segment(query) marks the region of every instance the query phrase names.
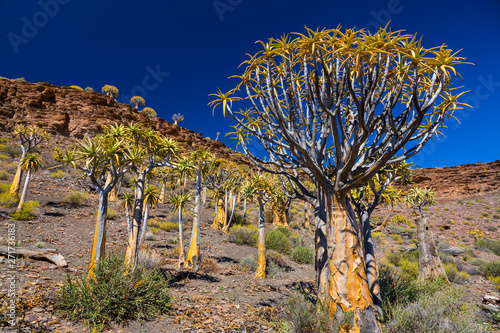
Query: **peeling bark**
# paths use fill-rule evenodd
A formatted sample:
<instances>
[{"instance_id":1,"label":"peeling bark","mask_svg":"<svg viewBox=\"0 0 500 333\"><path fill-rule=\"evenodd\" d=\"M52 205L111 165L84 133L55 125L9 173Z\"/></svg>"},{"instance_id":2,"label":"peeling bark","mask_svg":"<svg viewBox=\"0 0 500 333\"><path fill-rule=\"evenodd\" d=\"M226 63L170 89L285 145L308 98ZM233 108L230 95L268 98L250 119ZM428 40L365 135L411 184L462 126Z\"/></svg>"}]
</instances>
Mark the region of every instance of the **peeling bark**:
<instances>
[{"instance_id":1,"label":"peeling bark","mask_svg":"<svg viewBox=\"0 0 500 333\"><path fill-rule=\"evenodd\" d=\"M225 208L224 192L220 191L216 193L215 204L215 215L216 213L212 227L213 228L217 230L221 230L225 224L226 222L227 217L225 213Z\"/></svg>"},{"instance_id":2,"label":"peeling bark","mask_svg":"<svg viewBox=\"0 0 500 333\"><path fill-rule=\"evenodd\" d=\"M95 228L94 237L89 268L89 275L94 277L94 271L97 269L100 258L105 255L106 224L107 220L108 193L109 192L104 190L105 191L100 192L99 201L99 205L97 215L97 220Z\"/></svg>"},{"instance_id":3,"label":"peeling bark","mask_svg":"<svg viewBox=\"0 0 500 333\"><path fill-rule=\"evenodd\" d=\"M184 267L188 269L198 270L199 251L200 233L200 225L201 201L201 184L202 168L202 164L200 164L197 171L196 178L196 184L195 207L193 221L193 228L190 242L190 246L187 254L186 261Z\"/></svg>"},{"instance_id":4,"label":"peeling bark","mask_svg":"<svg viewBox=\"0 0 500 333\"><path fill-rule=\"evenodd\" d=\"M259 278L263 278L267 277L265 272L266 270L265 247L265 242L264 219L264 204L261 197L258 198L259 206L259 231L258 248L259 250L258 265L255 276Z\"/></svg>"},{"instance_id":5,"label":"peeling bark","mask_svg":"<svg viewBox=\"0 0 500 333\"><path fill-rule=\"evenodd\" d=\"M430 229L427 219L423 213L422 209L420 207L420 219L417 219L417 233L419 252L419 279L423 280L435 278L444 278L448 282L447 276L436 248L434 241L432 232Z\"/></svg>"}]
</instances>

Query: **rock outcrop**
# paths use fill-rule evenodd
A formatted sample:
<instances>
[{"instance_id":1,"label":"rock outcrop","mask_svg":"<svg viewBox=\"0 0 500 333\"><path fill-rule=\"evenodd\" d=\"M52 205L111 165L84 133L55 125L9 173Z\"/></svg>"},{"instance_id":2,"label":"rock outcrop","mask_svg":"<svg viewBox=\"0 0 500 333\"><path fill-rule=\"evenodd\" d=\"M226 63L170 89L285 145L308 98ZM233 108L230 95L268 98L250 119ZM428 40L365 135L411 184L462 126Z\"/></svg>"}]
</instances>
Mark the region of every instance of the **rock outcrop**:
<instances>
[{"instance_id":1,"label":"rock outcrop","mask_svg":"<svg viewBox=\"0 0 500 333\"><path fill-rule=\"evenodd\" d=\"M140 122L146 123L168 137L172 138L183 144L186 150L190 151L202 146L208 148L215 154L220 157L230 158L240 163L249 163L246 158L232 151L221 142L215 141L205 138L202 134L173 124L160 118L152 118L140 113L136 113L131 105L116 102L113 98L98 92L90 91L83 91L69 87L61 87L46 83L39 83L19 82L7 79L0 79L0 131L12 131L17 124L32 124L37 125L54 135L77 138L82 138L86 135L92 135L101 131L101 126L105 124Z\"/></svg>"}]
</instances>

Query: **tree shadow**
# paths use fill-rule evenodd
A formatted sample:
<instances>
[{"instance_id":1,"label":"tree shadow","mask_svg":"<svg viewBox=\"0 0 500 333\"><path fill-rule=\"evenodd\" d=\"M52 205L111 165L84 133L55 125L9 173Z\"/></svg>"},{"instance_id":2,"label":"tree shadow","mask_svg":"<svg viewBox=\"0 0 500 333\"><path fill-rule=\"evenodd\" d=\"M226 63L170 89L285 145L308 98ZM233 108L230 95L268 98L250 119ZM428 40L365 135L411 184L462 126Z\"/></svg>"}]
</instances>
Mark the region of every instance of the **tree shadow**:
<instances>
[{"instance_id":1,"label":"tree shadow","mask_svg":"<svg viewBox=\"0 0 500 333\"><path fill-rule=\"evenodd\" d=\"M54 217L59 217L64 216L66 215L61 213L55 212L46 212L42 215Z\"/></svg>"},{"instance_id":2,"label":"tree shadow","mask_svg":"<svg viewBox=\"0 0 500 333\"><path fill-rule=\"evenodd\" d=\"M216 259L218 263L226 263L230 262L231 263L238 264L239 262L240 261L229 257L223 256L219 257L214 257L214 259Z\"/></svg>"},{"instance_id":3,"label":"tree shadow","mask_svg":"<svg viewBox=\"0 0 500 333\"><path fill-rule=\"evenodd\" d=\"M173 288L180 288L186 284L181 282L187 279L192 280L200 280L212 283L217 283L221 281L221 279L210 275L196 272L188 271L180 270L182 271L177 271L169 269L162 269L163 273L168 280L167 286Z\"/></svg>"}]
</instances>

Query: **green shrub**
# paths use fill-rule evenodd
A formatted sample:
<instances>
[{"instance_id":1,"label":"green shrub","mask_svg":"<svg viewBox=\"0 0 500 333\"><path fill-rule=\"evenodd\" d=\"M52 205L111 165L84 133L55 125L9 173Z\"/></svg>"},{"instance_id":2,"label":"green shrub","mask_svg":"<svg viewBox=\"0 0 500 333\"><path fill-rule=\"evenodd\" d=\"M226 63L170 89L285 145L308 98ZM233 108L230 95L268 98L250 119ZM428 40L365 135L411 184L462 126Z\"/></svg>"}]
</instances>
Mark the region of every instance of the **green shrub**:
<instances>
[{"instance_id":1,"label":"green shrub","mask_svg":"<svg viewBox=\"0 0 500 333\"><path fill-rule=\"evenodd\" d=\"M491 251L498 256L500 256L500 241L497 241L489 239L480 239L476 241L476 244L477 248L482 249L487 249Z\"/></svg>"},{"instance_id":2,"label":"green shrub","mask_svg":"<svg viewBox=\"0 0 500 333\"><path fill-rule=\"evenodd\" d=\"M256 227L252 225L244 226L236 225L230 228L229 233L228 239L230 242L242 245L256 246L257 242L258 235L258 231Z\"/></svg>"},{"instance_id":3,"label":"green shrub","mask_svg":"<svg viewBox=\"0 0 500 333\"><path fill-rule=\"evenodd\" d=\"M279 226L275 229L277 230L284 234L287 238L291 237L291 233L290 229L284 226Z\"/></svg>"},{"instance_id":4,"label":"green shrub","mask_svg":"<svg viewBox=\"0 0 500 333\"><path fill-rule=\"evenodd\" d=\"M21 148L20 147L16 145L17 146L4 146L0 148L0 152L1 151L13 158L16 157L21 156L22 152Z\"/></svg>"},{"instance_id":5,"label":"green shrub","mask_svg":"<svg viewBox=\"0 0 500 333\"><path fill-rule=\"evenodd\" d=\"M88 91L94 91L93 88L89 87L87 87L83 90Z\"/></svg>"},{"instance_id":6,"label":"green shrub","mask_svg":"<svg viewBox=\"0 0 500 333\"><path fill-rule=\"evenodd\" d=\"M487 262L481 259L477 258L476 258L472 260L471 259L470 264L471 264L475 266L480 266L486 264Z\"/></svg>"},{"instance_id":7,"label":"green shrub","mask_svg":"<svg viewBox=\"0 0 500 333\"><path fill-rule=\"evenodd\" d=\"M2 154L0 154L0 159L8 159L9 157L9 156Z\"/></svg>"},{"instance_id":8,"label":"green shrub","mask_svg":"<svg viewBox=\"0 0 500 333\"><path fill-rule=\"evenodd\" d=\"M381 232L373 232L372 235L373 240L377 243L381 245L384 245L385 243L385 235Z\"/></svg>"},{"instance_id":9,"label":"green shrub","mask_svg":"<svg viewBox=\"0 0 500 333\"><path fill-rule=\"evenodd\" d=\"M10 173L6 170L0 170L0 178L1 180L5 180L9 178L10 177Z\"/></svg>"},{"instance_id":10,"label":"green shrub","mask_svg":"<svg viewBox=\"0 0 500 333\"><path fill-rule=\"evenodd\" d=\"M492 217L494 219L500 219L500 215L496 214L493 214Z\"/></svg>"},{"instance_id":11,"label":"green shrub","mask_svg":"<svg viewBox=\"0 0 500 333\"><path fill-rule=\"evenodd\" d=\"M166 231L168 231L167 232L175 229L176 231L179 227L177 223L175 223L166 221L159 224L159 229Z\"/></svg>"},{"instance_id":12,"label":"green shrub","mask_svg":"<svg viewBox=\"0 0 500 333\"><path fill-rule=\"evenodd\" d=\"M284 254L290 254L292 247L292 245L290 241L287 236L277 229L269 230L265 235L265 243L266 249L274 250Z\"/></svg>"},{"instance_id":13,"label":"green shrub","mask_svg":"<svg viewBox=\"0 0 500 333\"><path fill-rule=\"evenodd\" d=\"M292 250L291 258L295 261L302 264L310 264L314 262L314 255L312 250L307 247L303 246L297 246L299 247L295 247L293 251Z\"/></svg>"},{"instance_id":14,"label":"green shrub","mask_svg":"<svg viewBox=\"0 0 500 333\"><path fill-rule=\"evenodd\" d=\"M18 198L15 196L11 196L9 193L10 186L8 185L3 185L2 183L2 185L7 187L7 189L4 193L3 189L0 191L2 191L0 195L0 205L2 205L4 207L12 207L18 204Z\"/></svg>"},{"instance_id":15,"label":"green shrub","mask_svg":"<svg viewBox=\"0 0 500 333\"><path fill-rule=\"evenodd\" d=\"M396 224L408 224L409 222L409 220L404 216L399 214L394 216L391 219L391 223Z\"/></svg>"},{"instance_id":16,"label":"green shrub","mask_svg":"<svg viewBox=\"0 0 500 333\"><path fill-rule=\"evenodd\" d=\"M67 176L67 172L66 174L63 170L60 169L50 174L50 177L53 178L58 179L62 179Z\"/></svg>"},{"instance_id":17,"label":"green shrub","mask_svg":"<svg viewBox=\"0 0 500 333\"><path fill-rule=\"evenodd\" d=\"M43 242L39 241L35 243L34 246L35 247L40 248L44 248L44 246L45 246Z\"/></svg>"},{"instance_id":18,"label":"green shrub","mask_svg":"<svg viewBox=\"0 0 500 333\"><path fill-rule=\"evenodd\" d=\"M496 285L499 290L500 290L500 276L494 277L491 276L487 278Z\"/></svg>"},{"instance_id":19,"label":"green shrub","mask_svg":"<svg viewBox=\"0 0 500 333\"><path fill-rule=\"evenodd\" d=\"M23 204L21 209L9 214L10 215L12 219L19 220L32 220L34 217L34 209L39 205L38 201L28 201Z\"/></svg>"},{"instance_id":20,"label":"green shrub","mask_svg":"<svg viewBox=\"0 0 500 333\"><path fill-rule=\"evenodd\" d=\"M404 240L402 238L399 234L391 234L390 237L398 244L404 244Z\"/></svg>"},{"instance_id":21,"label":"green shrub","mask_svg":"<svg viewBox=\"0 0 500 333\"><path fill-rule=\"evenodd\" d=\"M116 216L116 210L112 209L113 208L108 208L107 211L107 219L113 220Z\"/></svg>"},{"instance_id":22,"label":"green shrub","mask_svg":"<svg viewBox=\"0 0 500 333\"><path fill-rule=\"evenodd\" d=\"M421 291L418 299L411 303L403 305L399 304L394 307L392 313L393 317L391 321L387 323L386 329L389 332L455 332L471 333L476 332L487 332L487 327L475 322L475 307L464 302L462 290L456 287L443 285L441 290L434 292L425 292Z\"/></svg>"},{"instance_id":23,"label":"green shrub","mask_svg":"<svg viewBox=\"0 0 500 333\"><path fill-rule=\"evenodd\" d=\"M406 232L406 229L403 227L395 225L389 225L388 224L387 229L390 230L397 232Z\"/></svg>"},{"instance_id":24,"label":"green shrub","mask_svg":"<svg viewBox=\"0 0 500 333\"><path fill-rule=\"evenodd\" d=\"M1 137L0 137L0 143L3 143L11 141L7 138Z\"/></svg>"},{"instance_id":25,"label":"green shrub","mask_svg":"<svg viewBox=\"0 0 500 333\"><path fill-rule=\"evenodd\" d=\"M271 262L281 267L285 267L286 265L286 263L282 255L279 253L273 250L266 250L266 259Z\"/></svg>"},{"instance_id":26,"label":"green shrub","mask_svg":"<svg viewBox=\"0 0 500 333\"><path fill-rule=\"evenodd\" d=\"M123 265L123 256L111 255L101 259L95 273L95 279L85 274L74 277L68 275L66 281L58 293L59 298L55 307L70 320L82 320L87 324L99 330L113 322L121 324L137 319L141 320L168 312L171 308L169 292L164 275L161 271L154 269L148 269L140 265L131 273L127 273Z\"/></svg>"},{"instance_id":27,"label":"green shrub","mask_svg":"<svg viewBox=\"0 0 500 333\"><path fill-rule=\"evenodd\" d=\"M12 79L16 82L26 82L25 78L23 77L19 77L21 78L18 78Z\"/></svg>"},{"instance_id":28,"label":"green shrub","mask_svg":"<svg viewBox=\"0 0 500 333\"><path fill-rule=\"evenodd\" d=\"M500 276L500 261L492 261L487 263L486 263L479 266L479 270L484 276L489 277L496 277Z\"/></svg>"},{"instance_id":29,"label":"green shrub","mask_svg":"<svg viewBox=\"0 0 500 333\"><path fill-rule=\"evenodd\" d=\"M348 332L352 326L354 317L352 313L343 313L332 318L328 307L319 302L315 304L311 301L310 301L306 293L292 293L287 300L284 309L286 319L290 324L291 328L290 333L315 333L319 332L326 333L335 333L340 331L341 327L343 332Z\"/></svg>"},{"instance_id":30,"label":"green shrub","mask_svg":"<svg viewBox=\"0 0 500 333\"><path fill-rule=\"evenodd\" d=\"M66 203L72 207L78 207L84 205L89 196L88 194L78 191L72 191L71 193L67 195L65 199Z\"/></svg>"}]
</instances>

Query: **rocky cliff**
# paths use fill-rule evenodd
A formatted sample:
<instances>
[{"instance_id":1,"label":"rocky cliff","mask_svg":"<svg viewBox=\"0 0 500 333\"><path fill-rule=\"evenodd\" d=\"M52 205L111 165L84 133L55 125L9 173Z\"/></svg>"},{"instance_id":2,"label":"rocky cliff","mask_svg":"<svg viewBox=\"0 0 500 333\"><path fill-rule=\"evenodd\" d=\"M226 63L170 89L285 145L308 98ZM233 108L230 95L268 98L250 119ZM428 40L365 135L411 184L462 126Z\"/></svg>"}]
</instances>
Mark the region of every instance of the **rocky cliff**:
<instances>
[{"instance_id":1,"label":"rocky cliff","mask_svg":"<svg viewBox=\"0 0 500 333\"><path fill-rule=\"evenodd\" d=\"M77 138L101 132L101 125L118 123L143 122L148 124L163 134L184 144L187 150L193 150L201 146L208 148L219 157L229 157L237 162L248 163L246 159L232 151L222 143L205 138L202 134L173 124L160 118L152 118L138 112L130 105L116 102L113 98L98 92L80 90L68 87L61 87L46 83L39 83L19 82L7 79L0 79L0 131L12 131L15 125L24 123L35 124L54 135Z\"/></svg>"}]
</instances>

